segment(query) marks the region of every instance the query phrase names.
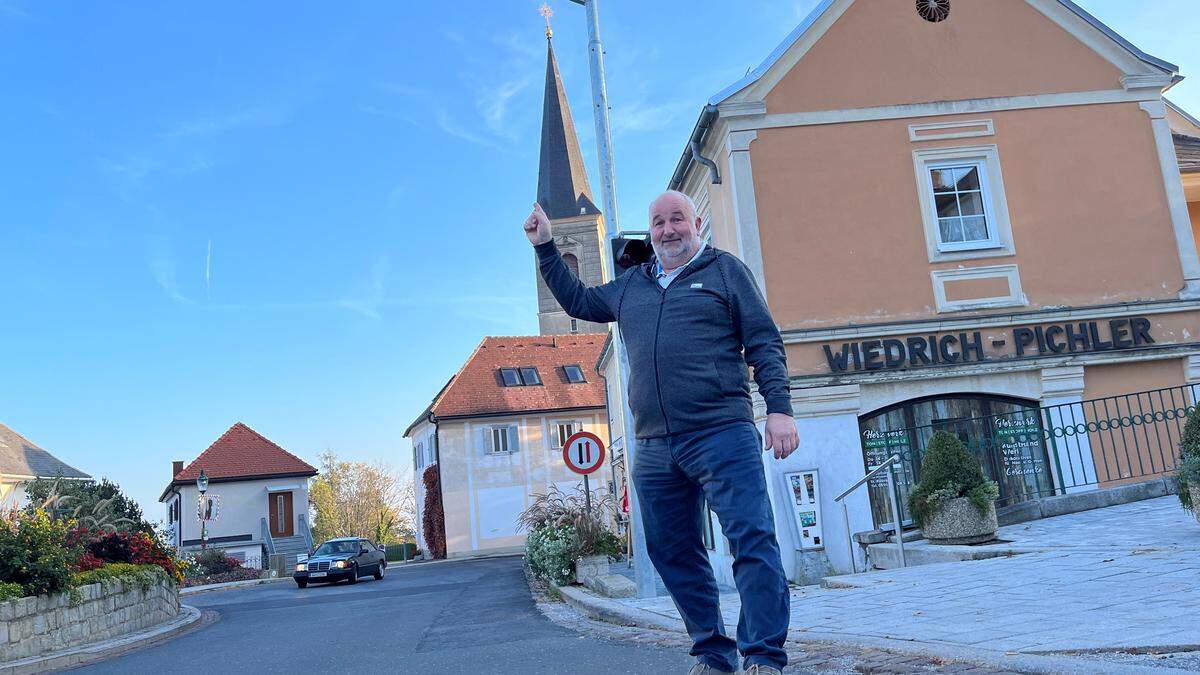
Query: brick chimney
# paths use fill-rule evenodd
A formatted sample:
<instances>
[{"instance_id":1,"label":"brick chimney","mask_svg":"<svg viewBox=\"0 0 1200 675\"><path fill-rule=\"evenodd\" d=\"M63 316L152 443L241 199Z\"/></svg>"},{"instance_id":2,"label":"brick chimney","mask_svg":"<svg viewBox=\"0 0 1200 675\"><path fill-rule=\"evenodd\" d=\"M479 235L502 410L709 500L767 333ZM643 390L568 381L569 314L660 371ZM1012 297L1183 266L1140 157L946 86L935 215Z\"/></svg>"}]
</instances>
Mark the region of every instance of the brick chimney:
<instances>
[{"instance_id":1,"label":"brick chimney","mask_svg":"<svg viewBox=\"0 0 1200 675\"><path fill-rule=\"evenodd\" d=\"M172 472L171 476L172 480L183 470L184 466L184 461L172 461Z\"/></svg>"}]
</instances>

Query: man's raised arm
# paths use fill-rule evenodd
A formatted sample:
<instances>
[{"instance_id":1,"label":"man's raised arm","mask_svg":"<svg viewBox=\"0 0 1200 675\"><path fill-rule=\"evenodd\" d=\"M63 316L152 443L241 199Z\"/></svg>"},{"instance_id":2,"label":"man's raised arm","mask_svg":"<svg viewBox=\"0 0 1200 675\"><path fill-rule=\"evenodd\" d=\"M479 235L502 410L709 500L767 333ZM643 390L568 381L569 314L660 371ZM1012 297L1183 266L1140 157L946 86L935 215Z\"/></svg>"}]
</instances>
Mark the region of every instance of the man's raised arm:
<instances>
[{"instance_id":1,"label":"man's raised arm","mask_svg":"<svg viewBox=\"0 0 1200 675\"><path fill-rule=\"evenodd\" d=\"M549 220L540 205L535 203L532 212L524 224L524 230L537 255L540 274L556 299L568 315L578 319L599 323L616 321L617 282L613 281L594 287L586 287L571 271L562 259L552 238Z\"/></svg>"}]
</instances>

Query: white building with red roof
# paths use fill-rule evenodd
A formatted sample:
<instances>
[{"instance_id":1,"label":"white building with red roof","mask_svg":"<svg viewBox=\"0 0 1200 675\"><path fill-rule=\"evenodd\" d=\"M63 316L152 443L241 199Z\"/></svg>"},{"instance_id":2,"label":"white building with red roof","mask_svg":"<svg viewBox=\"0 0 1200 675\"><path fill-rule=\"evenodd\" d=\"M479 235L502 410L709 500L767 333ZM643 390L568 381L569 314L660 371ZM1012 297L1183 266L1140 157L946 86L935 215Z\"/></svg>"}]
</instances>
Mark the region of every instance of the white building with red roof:
<instances>
[{"instance_id":1,"label":"white building with red roof","mask_svg":"<svg viewBox=\"0 0 1200 675\"><path fill-rule=\"evenodd\" d=\"M165 505L173 544L181 551L194 552L200 550L202 534L206 548L221 548L231 556L252 564L265 561L270 554L306 555L312 547L309 519L308 483L318 473L315 468L239 421L231 427L190 463L172 462L172 479L158 500ZM203 472L207 487L202 498L197 483Z\"/></svg>"},{"instance_id":2,"label":"white building with red roof","mask_svg":"<svg viewBox=\"0 0 1200 675\"><path fill-rule=\"evenodd\" d=\"M606 333L484 338L465 364L404 433L412 442L414 473L418 490L418 547L428 552L426 534L421 526L428 499L421 480L428 470L440 476L447 557L456 557L523 550L525 533L518 531L517 516L529 505L534 494L543 493L552 485L568 493L580 490L581 477L568 471L562 459L563 441L580 430L594 433L607 445L607 422L605 414L605 383L594 369L607 337ZM606 464L590 477L590 488L596 496L611 493L612 469Z\"/></svg>"}]
</instances>

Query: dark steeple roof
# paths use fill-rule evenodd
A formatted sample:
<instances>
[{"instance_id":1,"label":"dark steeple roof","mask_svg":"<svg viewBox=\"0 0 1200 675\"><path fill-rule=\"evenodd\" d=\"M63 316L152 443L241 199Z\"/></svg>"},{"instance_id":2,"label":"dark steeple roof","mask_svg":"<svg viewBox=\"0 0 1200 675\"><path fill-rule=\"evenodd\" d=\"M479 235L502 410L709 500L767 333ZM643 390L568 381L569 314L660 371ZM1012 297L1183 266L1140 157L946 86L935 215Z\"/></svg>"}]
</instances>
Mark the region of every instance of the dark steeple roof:
<instances>
[{"instance_id":1,"label":"dark steeple roof","mask_svg":"<svg viewBox=\"0 0 1200 675\"><path fill-rule=\"evenodd\" d=\"M537 199L550 219L574 217L584 214L600 214L592 200L590 186L552 44L548 39L548 48Z\"/></svg>"}]
</instances>

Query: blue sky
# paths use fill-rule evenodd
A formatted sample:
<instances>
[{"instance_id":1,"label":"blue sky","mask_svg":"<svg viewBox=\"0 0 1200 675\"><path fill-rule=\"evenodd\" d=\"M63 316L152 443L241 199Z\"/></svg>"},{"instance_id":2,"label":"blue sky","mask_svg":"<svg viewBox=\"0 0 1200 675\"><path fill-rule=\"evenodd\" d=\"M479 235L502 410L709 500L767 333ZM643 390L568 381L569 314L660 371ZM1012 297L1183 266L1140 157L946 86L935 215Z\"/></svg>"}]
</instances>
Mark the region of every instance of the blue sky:
<instances>
[{"instance_id":1,"label":"blue sky","mask_svg":"<svg viewBox=\"0 0 1200 675\"><path fill-rule=\"evenodd\" d=\"M545 51L538 0L446 3L351 2L161 3L52 3L0 0L0 108L5 112L0 131L0 296L9 324L0 334L0 420L75 466L120 482L155 519L163 515L156 502L174 458L190 460L239 419L309 461L328 448L346 457L409 466L409 445L400 435L483 336L537 333L532 256L518 226L534 197ZM664 186L704 100L758 63L814 5L816 0L723 2L606 0L603 15L621 216L627 227L642 222L647 201ZM1140 47L1194 75L1170 93L1176 103L1200 112L1200 4L1190 0L1079 0L1081 4ZM595 166L583 9L567 0L553 0L556 49L589 166Z\"/></svg>"}]
</instances>

